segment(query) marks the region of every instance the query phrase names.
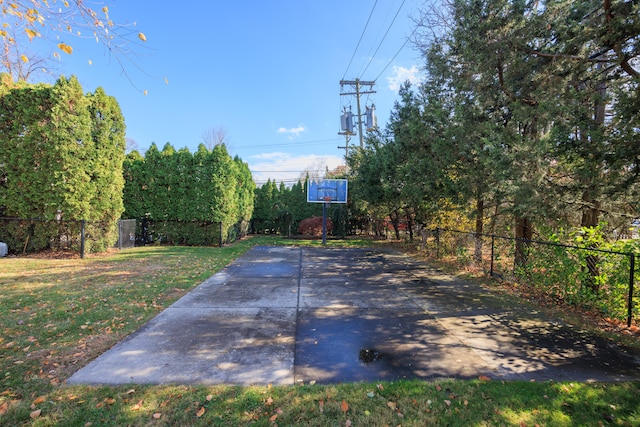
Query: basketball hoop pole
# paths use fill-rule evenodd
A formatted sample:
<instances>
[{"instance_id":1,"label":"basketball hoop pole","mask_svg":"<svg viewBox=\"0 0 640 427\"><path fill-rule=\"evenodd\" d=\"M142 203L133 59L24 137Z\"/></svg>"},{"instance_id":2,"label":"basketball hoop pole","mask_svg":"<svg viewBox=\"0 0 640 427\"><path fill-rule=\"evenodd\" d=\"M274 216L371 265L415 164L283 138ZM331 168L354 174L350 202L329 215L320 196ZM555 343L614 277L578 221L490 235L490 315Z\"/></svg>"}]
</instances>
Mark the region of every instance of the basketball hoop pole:
<instances>
[{"instance_id":1,"label":"basketball hoop pole","mask_svg":"<svg viewBox=\"0 0 640 427\"><path fill-rule=\"evenodd\" d=\"M331 201L331 196L323 193L323 201L324 199L323 207L322 230L322 245L326 247L327 235L327 207ZM335 191L334 187L322 188L325 190Z\"/></svg>"}]
</instances>

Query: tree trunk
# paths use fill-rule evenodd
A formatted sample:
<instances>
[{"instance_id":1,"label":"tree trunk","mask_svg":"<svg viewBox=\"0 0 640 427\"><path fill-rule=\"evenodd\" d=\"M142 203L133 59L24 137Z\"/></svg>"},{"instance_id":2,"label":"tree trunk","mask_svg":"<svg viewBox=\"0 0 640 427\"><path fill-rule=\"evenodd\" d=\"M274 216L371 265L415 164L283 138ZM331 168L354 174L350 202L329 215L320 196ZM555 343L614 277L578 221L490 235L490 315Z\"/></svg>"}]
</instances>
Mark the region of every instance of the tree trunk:
<instances>
[{"instance_id":1,"label":"tree trunk","mask_svg":"<svg viewBox=\"0 0 640 427\"><path fill-rule=\"evenodd\" d=\"M475 242L474 255L476 265L481 265L482 261L482 248L483 220L484 200L478 195L476 202L476 209L475 232Z\"/></svg>"},{"instance_id":2,"label":"tree trunk","mask_svg":"<svg viewBox=\"0 0 640 427\"><path fill-rule=\"evenodd\" d=\"M582 227L590 228L597 227L599 220L600 208L600 203L596 201L590 200L589 192L585 191L583 195L583 201L587 205L583 209L581 223ZM588 274L585 285L588 287L591 292L597 295L600 290L596 280L596 278L599 274L599 270L598 266L599 260L596 255L588 255L585 259Z\"/></svg>"},{"instance_id":3,"label":"tree trunk","mask_svg":"<svg viewBox=\"0 0 640 427\"><path fill-rule=\"evenodd\" d=\"M600 211L600 202L596 200L591 191L591 183L587 182L585 191L583 193L582 200L584 204L582 212L581 227L593 228L598 226ZM597 91L599 95L594 102L593 119L600 127L604 126L605 120L606 108L605 98L607 94L607 89L606 82L603 81L598 84ZM596 255L588 255L585 260L588 273L585 284L596 296L600 290L596 278L599 274L599 270L598 266L599 260ZM601 68L601 64L598 64L598 68ZM601 175L597 172L596 176Z\"/></svg>"},{"instance_id":4,"label":"tree trunk","mask_svg":"<svg viewBox=\"0 0 640 427\"><path fill-rule=\"evenodd\" d=\"M396 240L400 240L399 227L399 214L397 210L395 210L390 216L391 221L393 226L396 238Z\"/></svg>"},{"instance_id":5,"label":"tree trunk","mask_svg":"<svg viewBox=\"0 0 640 427\"><path fill-rule=\"evenodd\" d=\"M411 211L410 209L407 209L407 215L406 213L407 219L407 228L409 232L409 242L413 242L414 237L413 236L413 223Z\"/></svg>"},{"instance_id":6,"label":"tree trunk","mask_svg":"<svg viewBox=\"0 0 640 427\"><path fill-rule=\"evenodd\" d=\"M520 216L516 216L515 221L515 236L516 238L515 245L514 266L516 270L524 269L527 264L529 244L527 241L532 239L533 233L532 225L529 219Z\"/></svg>"}]
</instances>

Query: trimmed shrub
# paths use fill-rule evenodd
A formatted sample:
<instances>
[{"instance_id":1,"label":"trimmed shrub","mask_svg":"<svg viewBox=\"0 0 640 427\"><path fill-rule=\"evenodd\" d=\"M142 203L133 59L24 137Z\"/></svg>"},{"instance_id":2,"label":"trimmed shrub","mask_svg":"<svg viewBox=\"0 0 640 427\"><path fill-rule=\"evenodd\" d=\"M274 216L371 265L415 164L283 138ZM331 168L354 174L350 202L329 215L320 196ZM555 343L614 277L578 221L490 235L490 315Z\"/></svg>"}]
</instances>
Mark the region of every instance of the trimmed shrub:
<instances>
[{"instance_id":1,"label":"trimmed shrub","mask_svg":"<svg viewBox=\"0 0 640 427\"><path fill-rule=\"evenodd\" d=\"M322 217L318 216L313 216L315 217L308 218L301 221L298 227L298 233L304 236L311 237L322 237ZM327 230L327 234L331 234L333 228L333 224L330 218L327 218L326 223Z\"/></svg>"}]
</instances>

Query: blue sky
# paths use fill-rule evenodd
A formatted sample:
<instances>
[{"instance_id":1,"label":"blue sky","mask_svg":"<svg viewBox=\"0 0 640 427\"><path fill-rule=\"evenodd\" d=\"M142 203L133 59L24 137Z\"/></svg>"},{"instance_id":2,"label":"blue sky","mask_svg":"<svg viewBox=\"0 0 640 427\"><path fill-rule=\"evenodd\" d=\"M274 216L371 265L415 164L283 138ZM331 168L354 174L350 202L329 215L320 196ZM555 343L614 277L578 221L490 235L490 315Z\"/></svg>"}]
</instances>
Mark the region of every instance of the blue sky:
<instances>
[{"instance_id":1,"label":"blue sky","mask_svg":"<svg viewBox=\"0 0 640 427\"><path fill-rule=\"evenodd\" d=\"M136 23L135 30L145 33L148 42L134 48L136 55L129 55L123 64L126 76L117 60L93 41L70 37L67 42L75 48L72 55L61 54L63 58L52 67L55 74L77 75L85 91L93 91L99 86L118 100L126 120L127 135L142 153L154 142L161 150L167 141L178 149L186 147L193 151L203 140L203 135L210 129L225 129L229 154L236 155L249 164L258 186L270 178L279 182L299 178L304 170L331 169L343 162L345 139L338 135L342 107L351 106L356 111L355 96L340 96L340 79L376 80L375 94L362 97L363 105L375 104L380 127L385 125L397 96L398 83L410 78L417 82L422 60L409 42L400 50L414 28L411 17L417 15L420 0L352 0L297 1L285 0L163 2L122 0L108 2L111 18L118 23ZM359 143L356 136L350 143Z\"/></svg>"}]
</instances>

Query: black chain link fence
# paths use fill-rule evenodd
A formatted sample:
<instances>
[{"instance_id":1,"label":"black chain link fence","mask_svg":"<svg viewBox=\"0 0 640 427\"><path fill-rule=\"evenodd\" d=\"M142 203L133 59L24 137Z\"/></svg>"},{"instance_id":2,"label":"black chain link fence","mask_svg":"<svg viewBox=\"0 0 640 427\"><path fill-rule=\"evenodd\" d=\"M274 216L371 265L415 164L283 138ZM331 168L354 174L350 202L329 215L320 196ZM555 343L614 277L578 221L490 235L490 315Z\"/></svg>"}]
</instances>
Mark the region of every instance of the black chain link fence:
<instances>
[{"instance_id":1,"label":"black chain link fence","mask_svg":"<svg viewBox=\"0 0 640 427\"><path fill-rule=\"evenodd\" d=\"M107 248L106 242L111 234L115 235L116 231L113 223L96 221L59 219L54 220L37 218L16 218L0 217L0 241L8 245L9 254L21 255L45 251L76 252L84 257L85 252L100 252Z\"/></svg>"},{"instance_id":2,"label":"black chain link fence","mask_svg":"<svg viewBox=\"0 0 640 427\"><path fill-rule=\"evenodd\" d=\"M143 219L137 220L136 235L136 240L139 245L156 244L195 246L213 246L217 245L221 246L229 241L223 237L224 233L220 222L204 221L155 220L148 219Z\"/></svg>"},{"instance_id":3,"label":"black chain link fence","mask_svg":"<svg viewBox=\"0 0 640 427\"><path fill-rule=\"evenodd\" d=\"M35 218L31 219L0 217L0 242L7 243L9 254L22 255L45 251L76 252L83 258L86 252L98 252L106 250L109 245L105 245L105 236L108 232L113 234L112 242L116 241L114 246L122 249L151 244L198 246L222 246L236 241L247 235L247 225L237 224L225 230L220 222L202 221L187 221L136 219L119 220L116 224L82 220L54 220Z\"/></svg>"},{"instance_id":4,"label":"black chain link fence","mask_svg":"<svg viewBox=\"0 0 640 427\"><path fill-rule=\"evenodd\" d=\"M634 304L640 293L635 285L640 277L635 261L638 254L634 251L626 252L568 245L557 242L531 240L445 229L436 229L422 234L422 248L429 256L443 260L449 260L470 269L480 269L491 276L533 287L554 299L568 304L596 310L608 317L627 320L627 325L631 326L632 318L637 318L640 310Z\"/></svg>"}]
</instances>

